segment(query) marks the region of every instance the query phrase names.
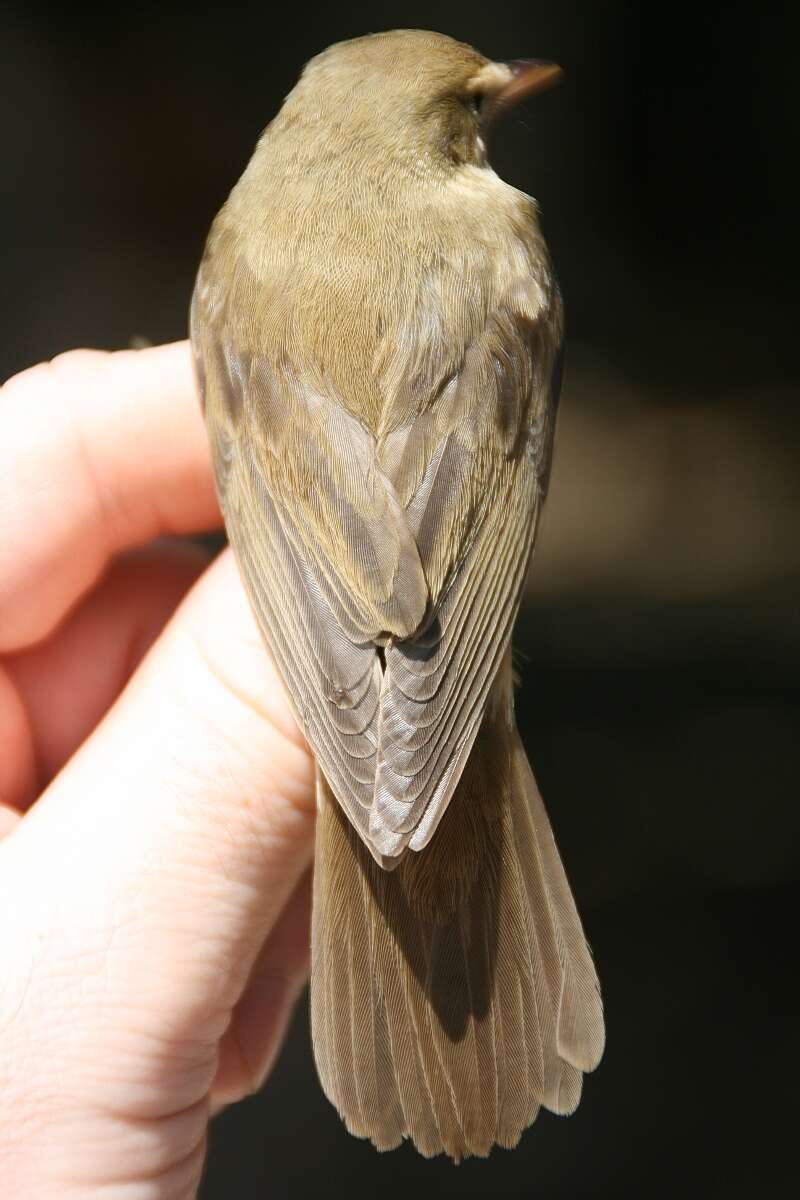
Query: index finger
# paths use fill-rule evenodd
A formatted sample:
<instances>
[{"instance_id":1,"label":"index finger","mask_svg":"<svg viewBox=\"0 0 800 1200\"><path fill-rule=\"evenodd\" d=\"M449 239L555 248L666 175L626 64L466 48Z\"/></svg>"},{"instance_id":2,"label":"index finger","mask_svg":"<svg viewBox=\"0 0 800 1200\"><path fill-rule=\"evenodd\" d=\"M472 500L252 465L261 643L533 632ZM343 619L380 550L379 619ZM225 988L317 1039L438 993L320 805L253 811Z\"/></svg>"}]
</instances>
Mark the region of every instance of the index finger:
<instances>
[{"instance_id":1,"label":"index finger","mask_svg":"<svg viewBox=\"0 0 800 1200\"><path fill-rule=\"evenodd\" d=\"M150 349L114 352L75 350L12 377L0 392L0 650L18 649L44 637L99 576L114 553L164 534L187 534L220 525L206 437L194 379L188 341Z\"/></svg>"}]
</instances>

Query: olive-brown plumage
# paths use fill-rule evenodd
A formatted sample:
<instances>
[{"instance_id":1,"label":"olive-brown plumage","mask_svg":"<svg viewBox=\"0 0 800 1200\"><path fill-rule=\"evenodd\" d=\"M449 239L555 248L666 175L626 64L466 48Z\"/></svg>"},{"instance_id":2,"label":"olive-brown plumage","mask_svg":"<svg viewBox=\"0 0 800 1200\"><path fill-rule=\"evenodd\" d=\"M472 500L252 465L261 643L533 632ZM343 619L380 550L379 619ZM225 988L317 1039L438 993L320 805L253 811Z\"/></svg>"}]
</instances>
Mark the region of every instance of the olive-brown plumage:
<instances>
[{"instance_id":1,"label":"olive-brown plumage","mask_svg":"<svg viewBox=\"0 0 800 1200\"><path fill-rule=\"evenodd\" d=\"M486 164L482 110L498 109L545 77L547 68L528 67L526 76L442 35L401 30L338 44L312 60L270 126L209 234L192 305L192 333L223 514L249 597L319 767L311 984L313 1045L322 1084L351 1130L386 1150L408 1135L424 1154L486 1154L494 1143L513 1145L541 1106L567 1113L578 1103L582 1077L602 1056L604 1021L593 963L514 722L509 641L546 488L557 398L553 384L561 340L561 304L531 199L502 182Z\"/></svg>"}]
</instances>

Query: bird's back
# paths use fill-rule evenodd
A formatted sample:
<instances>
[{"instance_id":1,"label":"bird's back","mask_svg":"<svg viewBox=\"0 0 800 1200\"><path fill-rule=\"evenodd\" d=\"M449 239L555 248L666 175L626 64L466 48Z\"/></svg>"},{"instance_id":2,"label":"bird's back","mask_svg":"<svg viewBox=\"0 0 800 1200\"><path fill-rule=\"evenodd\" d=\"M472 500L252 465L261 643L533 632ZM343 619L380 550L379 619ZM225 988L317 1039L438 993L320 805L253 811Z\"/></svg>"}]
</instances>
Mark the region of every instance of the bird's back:
<instances>
[{"instance_id":1,"label":"bird's back","mask_svg":"<svg viewBox=\"0 0 800 1200\"><path fill-rule=\"evenodd\" d=\"M318 158L297 158L297 132L276 121L267 129L252 162L219 215L209 238L201 277L207 287L224 280L218 312L228 331L246 351L313 376L377 437L407 424L434 402L444 382L459 370L467 345L481 335L492 312L507 304L511 292L520 310L534 320L558 303L532 200L503 182L488 168L469 167L442 178L432 169L414 171L405 160L383 161L381 170L364 171L362 155L349 143Z\"/></svg>"}]
</instances>

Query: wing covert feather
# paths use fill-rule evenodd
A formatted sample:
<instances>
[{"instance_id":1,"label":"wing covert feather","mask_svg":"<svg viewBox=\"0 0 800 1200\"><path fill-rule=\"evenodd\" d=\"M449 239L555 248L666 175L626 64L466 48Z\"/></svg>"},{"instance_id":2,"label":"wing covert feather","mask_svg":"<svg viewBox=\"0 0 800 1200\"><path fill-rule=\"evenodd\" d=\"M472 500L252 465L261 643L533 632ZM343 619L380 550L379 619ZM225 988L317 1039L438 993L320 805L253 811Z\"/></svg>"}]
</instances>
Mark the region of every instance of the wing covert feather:
<instances>
[{"instance_id":1,"label":"wing covert feather","mask_svg":"<svg viewBox=\"0 0 800 1200\"><path fill-rule=\"evenodd\" d=\"M253 609L286 684L292 706L338 798L365 840L374 790L381 670L374 640L392 631L414 630L426 609L427 587L415 543L391 484L384 480L371 450L371 438L354 418L325 397L303 389L294 375L270 371L262 360L219 344L196 299L193 309L193 337L218 486L227 528Z\"/></svg>"},{"instance_id":2,"label":"wing covert feather","mask_svg":"<svg viewBox=\"0 0 800 1200\"><path fill-rule=\"evenodd\" d=\"M380 460L405 504L431 591L431 617L425 630L410 640L397 639L387 649L381 697L375 802L370 817L370 836L382 855L391 857L423 847L431 837L455 787L481 721L492 682L509 641L530 556L551 453L552 431L551 379L560 332L550 313L537 322L507 309L488 321L484 335L468 348L460 374L447 382L435 406L406 429L386 436Z\"/></svg>"},{"instance_id":3,"label":"wing covert feather","mask_svg":"<svg viewBox=\"0 0 800 1200\"><path fill-rule=\"evenodd\" d=\"M193 308L193 332L223 511L252 605L282 673L296 714L335 794L376 859L386 866L428 842L448 804L482 720L493 680L509 641L528 565L549 466L554 406L550 387L560 340L560 303L555 292L549 302L510 303L497 309L464 350L460 366L416 404L402 405L412 418L402 428L370 433L352 413L289 364L272 365L264 358L220 343L214 321L204 316L199 283ZM541 298L538 280L530 288Z\"/></svg>"}]
</instances>

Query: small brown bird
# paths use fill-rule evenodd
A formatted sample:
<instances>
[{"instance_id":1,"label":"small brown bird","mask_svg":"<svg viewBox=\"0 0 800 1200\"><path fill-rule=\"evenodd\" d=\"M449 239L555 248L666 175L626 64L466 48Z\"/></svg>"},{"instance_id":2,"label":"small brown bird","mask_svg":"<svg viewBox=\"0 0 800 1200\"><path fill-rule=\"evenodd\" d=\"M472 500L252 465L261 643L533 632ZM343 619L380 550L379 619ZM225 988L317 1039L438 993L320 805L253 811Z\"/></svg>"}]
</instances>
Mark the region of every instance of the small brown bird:
<instances>
[{"instance_id":1,"label":"small brown bird","mask_svg":"<svg viewBox=\"0 0 800 1200\"><path fill-rule=\"evenodd\" d=\"M494 1143L513 1147L541 1107L567 1114L579 1103L583 1076L602 1056L605 1029L597 977L569 887L514 719L510 639L549 477L562 331L562 305L531 198L502 182L487 163L484 138L491 117L557 79L553 64L493 62L443 34L398 30L336 44L309 62L211 228L193 299L191 329L223 514L247 592L318 766L311 997L313 1045L322 1086L352 1132L390 1150L408 1136L424 1155L486 1155Z\"/></svg>"}]
</instances>

